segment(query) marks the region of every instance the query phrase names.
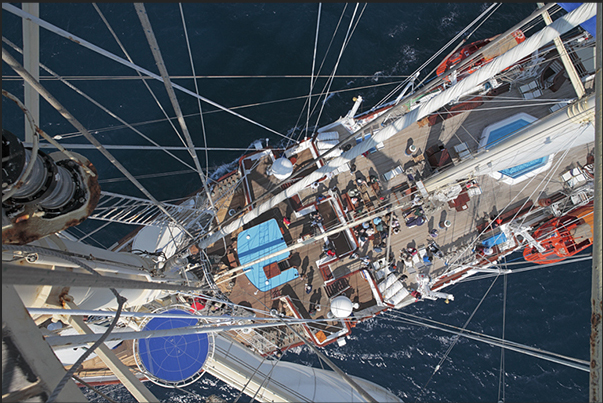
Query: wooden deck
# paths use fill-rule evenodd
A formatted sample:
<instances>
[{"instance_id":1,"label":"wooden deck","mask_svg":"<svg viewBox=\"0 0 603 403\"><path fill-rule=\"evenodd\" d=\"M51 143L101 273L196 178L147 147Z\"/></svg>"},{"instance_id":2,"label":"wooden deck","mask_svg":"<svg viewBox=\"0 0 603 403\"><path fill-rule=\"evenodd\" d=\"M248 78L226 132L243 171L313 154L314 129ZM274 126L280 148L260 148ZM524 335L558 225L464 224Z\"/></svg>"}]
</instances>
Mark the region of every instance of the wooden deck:
<instances>
[{"instance_id":1,"label":"wooden deck","mask_svg":"<svg viewBox=\"0 0 603 403\"><path fill-rule=\"evenodd\" d=\"M358 219L385 207L397 207L393 214L400 222L400 232L391 232L384 242L373 236L356 250L357 258L344 257L322 266L319 261L324 257L323 242L315 242L297 250L290 259L290 266L297 267L300 274L299 278L267 292L259 292L242 272L232 273L230 287L222 287L232 301L262 311L276 310L282 313L289 312L279 297L288 294L299 315L306 318L322 318L329 311L329 298L343 293L361 305L360 309L378 309L373 293L361 271L360 258L368 256L373 262L386 256L387 252L397 266L407 277L403 283L409 290L417 287L416 275L422 272L434 278L468 257L474 257L473 244L479 235L478 226L483 225L489 218L521 206L529 200L538 209L538 200L562 189L561 173L572 167L585 163L587 154L591 151L587 145L571 149L560 162L561 153L555 156L551 169L514 185L505 184L487 175L477 177L476 181L481 190L481 195L468 197L457 204L430 201L422 205L426 219L423 225L407 229L403 217L404 209L410 205L417 181L426 179L434 173L425 151L433 147L445 148L451 153L450 165L460 161L453 147L465 142L469 153L476 153L482 132L487 126L507 118L521 111L538 118L548 115L553 102L542 101L547 99L572 98L573 89L567 81L555 94L545 89L541 97L530 102L525 101L516 87L495 96L481 96L476 102L477 107L463 105L444 119L425 119L412 125L384 142L383 148L350 161L348 165L355 168L319 182L317 188L308 187L299 192L295 200L290 199L280 204L250 223L246 228L274 217L281 226L284 238L288 245L314 236L310 215L298 217L294 212L304 206L309 206L332 190L341 197L341 204L347 213L347 222ZM267 155L256 160L254 171L248 173L249 193L253 200L267 193L276 194L283 189L273 177L266 177L266 169L272 161ZM401 250L410 248L421 249L435 240L446 259L436 258L418 272L403 265L400 256ZM293 157L296 161L294 169L314 164L311 153L307 149ZM319 208L324 217L325 230L340 224L335 215L323 208ZM389 180L384 179L384 174L399 166L404 170ZM353 195L364 208L354 212L351 202ZM509 101L521 101L522 109L508 108ZM412 143L418 150L410 156L404 152ZM283 223L283 216L292 221L288 228ZM429 235L434 228L439 232L435 238ZM232 245L237 234L225 242ZM370 184L373 178L378 178L378 183ZM451 222L449 227L442 226L445 221ZM311 291L306 292L306 285L311 286ZM544 189L541 184L544 180L547 184Z\"/></svg>"}]
</instances>

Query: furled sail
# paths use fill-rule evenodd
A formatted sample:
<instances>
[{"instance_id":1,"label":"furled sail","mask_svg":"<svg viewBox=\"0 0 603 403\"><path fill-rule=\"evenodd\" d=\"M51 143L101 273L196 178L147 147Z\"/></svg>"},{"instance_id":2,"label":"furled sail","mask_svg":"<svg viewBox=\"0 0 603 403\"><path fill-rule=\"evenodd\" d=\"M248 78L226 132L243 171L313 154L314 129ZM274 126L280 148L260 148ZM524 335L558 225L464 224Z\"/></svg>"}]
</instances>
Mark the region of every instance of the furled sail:
<instances>
[{"instance_id":1,"label":"furled sail","mask_svg":"<svg viewBox=\"0 0 603 403\"><path fill-rule=\"evenodd\" d=\"M425 189L430 192L462 179L475 175L489 174L506 169L574 147L589 143L594 141L594 122L595 96L591 95L575 104L560 110L528 126L491 148L486 152L479 153L474 158L460 163L440 174L435 175L424 181Z\"/></svg>"},{"instance_id":2,"label":"furled sail","mask_svg":"<svg viewBox=\"0 0 603 403\"><path fill-rule=\"evenodd\" d=\"M596 15L596 3L585 3L577 9L566 15L561 17L506 53L498 57L466 78L405 115L338 157L332 159L325 165L286 189L258 207L215 232L199 242L200 248L205 248L269 210L286 199L291 197L321 178L393 136L419 120L438 110L445 105L467 93L474 88L492 77L550 42L556 37L565 33Z\"/></svg>"}]
</instances>

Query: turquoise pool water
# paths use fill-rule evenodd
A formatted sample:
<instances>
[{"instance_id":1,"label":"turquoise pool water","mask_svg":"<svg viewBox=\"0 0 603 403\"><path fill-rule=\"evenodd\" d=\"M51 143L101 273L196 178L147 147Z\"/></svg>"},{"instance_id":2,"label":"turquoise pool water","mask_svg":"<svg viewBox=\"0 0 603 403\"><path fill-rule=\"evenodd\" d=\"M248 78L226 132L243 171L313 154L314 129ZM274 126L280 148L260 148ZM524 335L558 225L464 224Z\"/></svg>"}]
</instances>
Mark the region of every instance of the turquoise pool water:
<instances>
[{"instance_id":1,"label":"turquoise pool water","mask_svg":"<svg viewBox=\"0 0 603 403\"><path fill-rule=\"evenodd\" d=\"M530 124L531 123L527 120L518 117L518 119L490 132L487 140L486 149L489 149L504 140L512 136L513 133ZM509 168L498 171L504 175L514 179L526 174L547 164L549 156L540 158Z\"/></svg>"},{"instance_id":2,"label":"turquoise pool water","mask_svg":"<svg viewBox=\"0 0 603 403\"><path fill-rule=\"evenodd\" d=\"M509 134L513 133L530 124L530 121L520 118L508 124L497 129L491 131L489 134L486 146L486 149L489 149L494 146L501 142L501 141L510 137Z\"/></svg>"}]
</instances>

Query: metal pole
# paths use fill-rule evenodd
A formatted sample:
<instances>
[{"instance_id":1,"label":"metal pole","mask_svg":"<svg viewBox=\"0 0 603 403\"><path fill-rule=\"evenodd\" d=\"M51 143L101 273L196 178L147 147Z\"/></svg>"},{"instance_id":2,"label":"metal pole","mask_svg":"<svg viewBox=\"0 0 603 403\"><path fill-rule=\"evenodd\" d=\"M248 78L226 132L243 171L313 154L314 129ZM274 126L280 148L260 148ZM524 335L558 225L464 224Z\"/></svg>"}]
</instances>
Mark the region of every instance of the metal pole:
<instances>
[{"instance_id":1,"label":"metal pole","mask_svg":"<svg viewBox=\"0 0 603 403\"><path fill-rule=\"evenodd\" d=\"M26 19L22 19L23 39L23 64L25 69L37 80L39 80L39 26L31 21ZM40 125L39 116L39 95L33 87L29 83L25 82L24 91L24 103L31 114L36 124ZM39 3L23 3L21 8L25 11L39 18ZM31 126L25 121L25 141L29 142L33 141L34 134Z\"/></svg>"},{"instance_id":2,"label":"metal pole","mask_svg":"<svg viewBox=\"0 0 603 403\"><path fill-rule=\"evenodd\" d=\"M145 187L111 154L104 147L95 137L91 135L88 131L71 113L67 111L59 101L24 69L3 47L2 50L2 60L5 62L39 93L49 103L67 120L115 166L125 176L144 194L157 205L157 207L191 238L193 237L165 208Z\"/></svg>"},{"instance_id":3,"label":"metal pole","mask_svg":"<svg viewBox=\"0 0 603 403\"><path fill-rule=\"evenodd\" d=\"M602 61L603 48L602 44L603 36L602 27L603 7L600 1L597 5L596 36L596 69L595 88L596 106L595 117L594 176L595 193L594 197L593 248L591 302L591 329L590 346L591 364L589 398L590 402L603 402L603 359L602 355L603 309L602 304L603 284L602 267L603 263L602 250L602 184L602 162L603 146L602 113L603 103L602 94L603 90Z\"/></svg>"},{"instance_id":4,"label":"metal pole","mask_svg":"<svg viewBox=\"0 0 603 403\"><path fill-rule=\"evenodd\" d=\"M2 261L2 282L6 284L19 285L46 285L72 287L106 288L129 289L167 290L178 291L195 291L206 290L199 287L193 287L185 285L163 282L150 282L127 279L103 275L104 276L94 276L90 274L58 270L53 270L29 267L21 264Z\"/></svg>"},{"instance_id":5,"label":"metal pole","mask_svg":"<svg viewBox=\"0 0 603 403\"><path fill-rule=\"evenodd\" d=\"M228 332L234 330L265 328L272 328L287 325L287 323L277 323L267 323L239 325L228 326L224 325L219 326L209 325L168 329L164 329L145 331L112 332L104 341L104 342L143 339L157 337L168 337L184 335L214 333ZM72 346L95 342L104 334L96 333L91 334L58 336L49 336L45 339L50 346L57 347ZM315 322L315 320L291 320L291 324L301 324L311 322ZM189 318L195 319L195 316Z\"/></svg>"},{"instance_id":6,"label":"metal pole","mask_svg":"<svg viewBox=\"0 0 603 403\"><path fill-rule=\"evenodd\" d=\"M153 318L190 319L194 317L196 319L204 319L219 323L221 321L242 321L249 320L269 322L280 322L281 318L267 317L263 318L244 316L222 316L200 315L196 314L193 316L184 312L180 314L157 313L141 312L137 312L121 311L120 318L130 317L139 318ZM78 316L88 316L111 317L116 315L117 311L73 309L68 310L59 308L35 308L27 307L28 312L33 315L55 315ZM305 321L315 323L315 319Z\"/></svg>"},{"instance_id":7,"label":"metal pole","mask_svg":"<svg viewBox=\"0 0 603 403\"><path fill-rule=\"evenodd\" d=\"M148 41L157 66L158 67L170 100L187 143L189 153L193 159L201 181L206 193L212 209L216 210L209 190L207 184L206 178L200 165L196 151L194 149L194 145L184 118L167 70L149 19L145 7L143 3L135 3L134 5Z\"/></svg>"},{"instance_id":8,"label":"metal pole","mask_svg":"<svg viewBox=\"0 0 603 403\"><path fill-rule=\"evenodd\" d=\"M79 37L59 28L24 11L8 3L2 3L2 8L7 11L24 19L28 19L42 27L52 32L76 43L117 62L140 72L156 80L164 81L160 76L149 71L109 52ZM237 113L232 110L214 102L179 85L172 83L173 88L177 89L185 93L210 104L226 112L238 117L264 129L285 138L290 138L276 131Z\"/></svg>"},{"instance_id":9,"label":"metal pole","mask_svg":"<svg viewBox=\"0 0 603 403\"><path fill-rule=\"evenodd\" d=\"M104 147L109 150L113 149L118 150L127 150L150 151L164 150L173 151L187 151L191 149L189 147L171 146L159 146L161 147L153 146L129 145L105 145ZM216 147L194 147L194 150L203 151L203 150L212 151L248 151L250 148ZM63 147L71 149L96 149L95 145L87 144L80 144L70 143L68 144L62 143ZM38 148L43 149L54 148L55 146L51 144L41 143ZM30 143L24 142L26 146Z\"/></svg>"},{"instance_id":10,"label":"metal pole","mask_svg":"<svg viewBox=\"0 0 603 403\"><path fill-rule=\"evenodd\" d=\"M116 354L103 343L94 351L97 355L126 388L138 402L154 402L159 403L159 400L135 375L116 355ZM69 316L69 322L72 327L82 334L94 334L87 324L80 317L74 316ZM66 304L70 309L77 309L77 305L72 302L67 301Z\"/></svg>"},{"instance_id":11,"label":"metal pole","mask_svg":"<svg viewBox=\"0 0 603 403\"><path fill-rule=\"evenodd\" d=\"M560 37L559 36L553 39L553 40L562 62L564 66L572 84L577 94L578 99L582 98L585 94L585 90L576 69L571 60ZM548 12L549 11L544 11L542 16L547 26L553 22ZM537 3L539 8L543 8L545 6L544 3Z\"/></svg>"}]
</instances>

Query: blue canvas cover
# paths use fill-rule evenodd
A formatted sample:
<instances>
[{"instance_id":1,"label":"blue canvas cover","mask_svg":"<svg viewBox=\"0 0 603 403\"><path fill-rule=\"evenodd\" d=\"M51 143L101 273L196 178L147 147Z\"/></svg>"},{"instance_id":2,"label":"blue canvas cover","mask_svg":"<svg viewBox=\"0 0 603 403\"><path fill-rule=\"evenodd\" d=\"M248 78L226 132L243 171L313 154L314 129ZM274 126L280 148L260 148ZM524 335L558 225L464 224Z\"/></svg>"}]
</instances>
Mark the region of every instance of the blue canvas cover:
<instances>
[{"instance_id":1,"label":"blue canvas cover","mask_svg":"<svg viewBox=\"0 0 603 403\"><path fill-rule=\"evenodd\" d=\"M249 263L287 248L277 221L272 219L241 232L237 238L237 251L239 260L242 265ZM268 279L264 271L264 267L276 262L282 261L290 256L290 252L286 251L281 254L265 260L250 267L245 269L245 273L250 282L258 289L263 292L270 290L298 277L297 269L293 268L287 269L276 276Z\"/></svg>"},{"instance_id":2,"label":"blue canvas cover","mask_svg":"<svg viewBox=\"0 0 603 403\"><path fill-rule=\"evenodd\" d=\"M596 17L593 17L581 24L582 28L589 32L592 36L596 38ZM561 7L569 13L579 7L584 3L556 3Z\"/></svg>"},{"instance_id":3,"label":"blue canvas cover","mask_svg":"<svg viewBox=\"0 0 603 403\"><path fill-rule=\"evenodd\" d=\"M139 356L143 365L150 374L159 379L170 382L181 382L197 374L202 368L207 358L209 351L209 342L207 334L183 335L142 339L138 340L138 348ZM167 314L190 315L190 318L167 318L155 317L148 322L143 330L162 330L193 326L197 324L198 319L188 312L178 309L174 309L163 312Z\"/></svg>"},{"instance_id":4,"label":"blue canvas cover","mask_svg":"<svg viewBox=\"0 0 603 403\"><path fill-rule=\"evenodd\" d=\"M502 232L497 235L491 237L483 241L482 242L482 246L483 245L490 248L491 247L504 243L507 239L506 235Z\"/></svg>"}]
</instances>

